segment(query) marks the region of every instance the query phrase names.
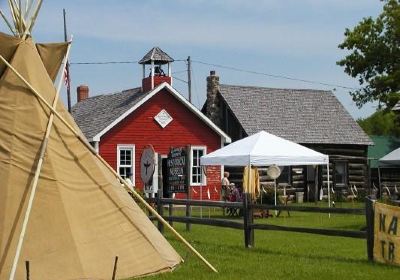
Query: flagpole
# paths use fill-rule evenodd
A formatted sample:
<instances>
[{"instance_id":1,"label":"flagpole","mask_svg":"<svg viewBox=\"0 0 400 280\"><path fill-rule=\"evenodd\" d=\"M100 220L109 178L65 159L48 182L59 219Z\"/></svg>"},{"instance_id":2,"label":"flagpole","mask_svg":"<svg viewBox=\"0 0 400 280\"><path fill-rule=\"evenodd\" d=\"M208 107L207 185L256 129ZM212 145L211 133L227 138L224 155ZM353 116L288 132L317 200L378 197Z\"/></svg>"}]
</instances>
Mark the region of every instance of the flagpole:
<instances>
[{"instance_id":1,"label":"flagpole","mask_svg":"<svg viewBox=\"0 0 400 280\"><path fill-rule=\"evenodd\" d=\"M71 104L71 100L70 83L70 76L69 65L69 61L67 61L66 64L65 70L66 74L65 76L67 84L67 104L68 112L71 113L71 108L72 108ZM66 12L64 8L63 10L64 28L64 37L66 43L67 41L67 33L66 16Z\"/></svg>"}]
</instances>

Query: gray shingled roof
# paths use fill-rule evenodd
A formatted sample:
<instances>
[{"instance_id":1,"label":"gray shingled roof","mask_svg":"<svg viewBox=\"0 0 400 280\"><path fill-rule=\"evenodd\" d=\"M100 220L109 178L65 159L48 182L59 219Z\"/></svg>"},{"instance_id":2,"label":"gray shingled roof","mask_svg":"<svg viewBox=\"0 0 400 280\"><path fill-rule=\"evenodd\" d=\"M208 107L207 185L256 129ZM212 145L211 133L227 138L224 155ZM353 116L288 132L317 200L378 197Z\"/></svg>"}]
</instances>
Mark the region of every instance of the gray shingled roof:
<instances>
[{"instance_id":1,"label":"gray shingled roof","mask_svg":"<svg viewBox=\"0 0 400 280\"><path fill-rule=\"evenodd\" d=\"M223 98L237 118L248 135L251 135L262 130L295 142L304 144L311 143L372 145L373 143L334 95L329 91L302 89L280 89L255 87L224 85L220 85L220 92Z\"/></svg>"},{"instance_id":2,"label":"gray shingled roof","mask_svg":"<svg viewBox=\"0 0 400 280\"><path fill-rule=\"evenodd\" d=\"M117 93L93 96L74 105L72 109L72 114L76 122L86 137L90 140L96 135L109 125L116 119L145 97L145 96L151 92L142 93L140 88L136 88L127 90Z\"/></svg>"},{"instance_id":3,"label":"gray shingled roof","mask_svg":"<svg viewBox=\"0 0 400 280\"><path fill-rule=\"evenodd\" d=\"M153 61L157 64L164 64L169 62L173 62L174 60L167 54L158 47L153 47L139 62L139 64L148 64L152 62L150 61Z\"/></svg>"}]
</instances>

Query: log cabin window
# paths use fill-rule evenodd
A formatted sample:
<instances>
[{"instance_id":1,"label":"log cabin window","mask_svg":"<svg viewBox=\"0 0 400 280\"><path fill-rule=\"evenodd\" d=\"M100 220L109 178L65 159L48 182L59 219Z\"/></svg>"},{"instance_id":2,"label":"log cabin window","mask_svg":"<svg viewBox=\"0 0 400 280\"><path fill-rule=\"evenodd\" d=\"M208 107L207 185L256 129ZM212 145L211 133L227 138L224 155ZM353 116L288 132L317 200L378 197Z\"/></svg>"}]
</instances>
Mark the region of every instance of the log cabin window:
<instances>
[{"instance_id":1,"label":"log cabin window","mask_svg":"<svg viewBox=\"0 0 400 280\"><path fill-rule=\"evenodd\" d=\"M334 179L336 187L337 186L343 186L347 185L347 163L342 161L337 161L339 162L335 162Z\"/></svg>"},{"instance_id":2,"label":"log cabin window","mask_svg":"<svg viewBox=\"0 0 400 280\"><path fill-rule=\"evenodd\" d=\"M280 166L281 172L280 176L277 178L276 182L279 183L283 183L290 184L291 182L291 167L289 166Z\"/></svg>"},{"instance_id":3,"label":"log cabin window","mask_svg":"<svg viewBox=\"0 0 400 280\"><path fill-rule=\"evenodd\" d=\"M190 185L205 185L206 183L205 176L202 170L202 168L200 164L200 157L206 154L206 147L204 146L192 146L191 149L191 154L190 179Z\"/></svg>"},{"instance_id":4,"label":"log cabin window","mask_svg":"<svg viewBox=\"0 0 400 280\"><path fill-rule=\"evenodd\" d=\"M132 181L133 184L135 184L134 178L135 179L134 173L135 167L135 146L133 145L118 145L117 148L117 169L120 176L125 179L128 178Z\"/></svg>"}]
</instances>

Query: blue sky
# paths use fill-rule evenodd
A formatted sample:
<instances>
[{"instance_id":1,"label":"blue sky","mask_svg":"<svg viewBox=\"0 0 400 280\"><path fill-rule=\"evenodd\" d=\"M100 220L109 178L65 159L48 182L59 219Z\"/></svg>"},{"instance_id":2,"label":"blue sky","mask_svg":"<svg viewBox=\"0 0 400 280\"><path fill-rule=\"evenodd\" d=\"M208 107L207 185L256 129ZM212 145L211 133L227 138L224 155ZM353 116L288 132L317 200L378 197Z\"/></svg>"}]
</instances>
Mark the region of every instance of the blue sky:
<instances>
[{"instance_id":1,"label":"blue sky","mask_svg":"<svg viewBox=\"0 0 400 280\"><path fill-rule=\"evenodd\" d=\"M364 17L371 16L375 17L381 12L382 4L379 0L288 0L284 1L270 0L247 1L243 0L217 1L195 0L175 0L165 1L159 0L135 1L121 0L115 1L75 0L63 1L45 1L33 32L33 37L39 42L59 41L63 40L62 8L67 10L68 31L75 36L71 55L71 62L112 61L137 61L154 46L159 46L172 57L177 60L185 59L190 55L192 60L205 62L276 75L282 75L350 87L358 87L357 81L347 76L335 62L346 54L336 46L343 41L345 27L352 27ZM311 84L234 71L193 62L193 103L199 107L203 104L206 94L206 78L210 70L216 70L222 84L229 84L292 88L309 88L331 90L336 89L334 93L354 118L366 117L376 109L376 104L367 104L360 111L352 101L347 90L337 87ZM139 86L141 82L141 67L137 64L115 64L111 65L71 65L73 96L75 103L75 89L80 83L89 85L91 95L114 92ZM173 65L174 76L186 80L185 61L176 61ZM183 95L187 97L187 85L175 78L174 85ZM7 9L5 0L0 0L0 8ZM0 26L2 31L7 30L2 22Z\"/></svg>"}]
</instances>

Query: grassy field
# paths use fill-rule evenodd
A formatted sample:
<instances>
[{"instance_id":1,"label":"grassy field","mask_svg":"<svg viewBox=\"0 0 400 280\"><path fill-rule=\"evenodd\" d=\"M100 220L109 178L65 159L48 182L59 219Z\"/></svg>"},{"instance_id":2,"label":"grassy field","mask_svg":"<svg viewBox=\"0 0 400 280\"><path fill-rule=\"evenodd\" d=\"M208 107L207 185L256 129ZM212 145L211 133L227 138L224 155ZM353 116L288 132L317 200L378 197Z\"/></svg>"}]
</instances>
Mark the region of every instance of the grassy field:
<instances>
[{"instance_id":1,"label":"grassy field","mask_svg":"<svg viewBox=\"0 0 400 280\"><path fill-rule=\"evenodd\" d=\"M186 232L184 224L175 223L174 227L204 256L219 270L218 274L209 271L195 256L190 253L168 233L165 235L185 260L173 273L167 273L145 279L286 279L395 279L399 279L400 268L371 263L367 261L366 246L366 240L337 237L329 237L317 235L274 231L255 231L255 248L249 249L244 249L243 232L238 230L198 225L192 225L191 232ZM285 212L278 218L256 219L256 223L268 223L281 225L358 230L365 226L365 217L358 215L332 215L329 219L327 214L319 214L292 212L289 218ZM212 209L203 209L203 216L219 216L222 211ZM362 205L348 204L343 207L356 207ZM199 211L195 211L196 216Z\"/></svg>"}]
</instances>

